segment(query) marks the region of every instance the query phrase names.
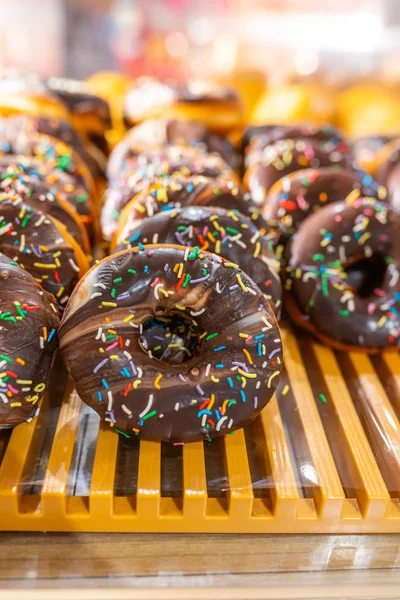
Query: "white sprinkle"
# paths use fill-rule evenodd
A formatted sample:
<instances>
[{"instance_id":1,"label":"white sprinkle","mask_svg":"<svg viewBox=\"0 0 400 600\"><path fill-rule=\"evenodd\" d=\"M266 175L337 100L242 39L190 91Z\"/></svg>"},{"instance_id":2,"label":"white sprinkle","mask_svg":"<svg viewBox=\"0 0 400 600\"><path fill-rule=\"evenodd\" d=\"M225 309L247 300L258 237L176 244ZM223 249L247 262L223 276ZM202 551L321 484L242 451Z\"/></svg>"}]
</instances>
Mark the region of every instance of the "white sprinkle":
<instances>
[{"instance_id":1,"label":"white sprinkle","mask_svg":"<svg viewBox=\"0 0 400 600\"><path fill-rule=\"evenodd\" d=\"M132 415L132 411L128 408L127 408L125 404L122 404L121 407L124 412L129 415Z\"/></svg>"},{"instance_id":2,"label":"white sprinkle","mask_svg":"<svg viewBox=\"0 0 400 600\"><path fill-rule=\"evenodd\" d=\"M96 297L102 296L102 293L100 292L94 292L90 297L90 299L94 299Z\"/></svg>"},{"instance_id":3,"label":"white sprinkle","mask_svg":"<svg viewBox=\"0 0 400 600\"><path fill-rule=\"evenodd\" d=\"M226 416L224 416L220 418L216 426L216 430L219 432L223 424L229 418Z\"/></svg>"},{"instance_id":4,"label":"white sprinkle","mask_svg":"<svg viewBox=\"0 0 400 600\"><path fill-rule=\"evenodd\" d=\"M145 408L139 415L140 418L143 418L147 412L149 412L153 402L153 394L150 394L149 397L148 402Z\"/></svg>"},{"instance_id":5,"label":"white sprinkle","mask_svg":"<svg viewBox=\"0 0 400 600\"><path fill-rule=\"evenodd\" d=\"M111 411L112 409L113 401L113 397L112 392L110 389L107 393L108 399L108 411Z\"/></svg>"},{"instance_id":6,"label":"white sprinkle","mask_svg":"<svg viewBox=\"0 0 400 600\"><path fill-rule=\"evenodd\" d=\"M231 428L233 424L233 419L230 419L228 424L228 428Z\"/></svg>"},{"instance_id":7,"label":"white sprinkle","mask_svg":"<svg viewBox=\"0 0 400 600\"><path fill-rule=\"evenodd\" d=\"M174 408L175 411L178 411L179 409L179 402L176 402Z\"/></svg>"},{"instance_id":8,"label":"white sprinkle","mask_svg":"<svg viewBox=\"0 0 400 600\"><path fill-rule=\"evenodd\" d=\"M44 347L44 340L42 336L40 336L40 348L43 349Z\"/></svg>"},{"instance_id":9,"label":"white sprinkle","mask_svg":"<svg viewBox=\"0 0 400 600\"><path fill-rule=\"evenodd\" d=\"M103 289L106 289L106 285L102 283L97 283L93 284L93 287L99 287Z\"/></svg>"},{"instance_id":10,"label":"white sprinkle","mask_svg":"<svg viewBox=\"0 0 400 600\"><path fill-rule=\"evenodd\" d=\"M69 263L73 269L77 272L81 271L80 270L79 268L73 260L72 258L69 258Z\"/></svg>"},{"instance_id":11,"label":"white sprinkle","mask_svg":"<svg viewBox=\"0 0 400 600\"><path fill-rule=\"evenodd\" d=\"M209 375L210 370L211 366L211 363L208 363L208 364L205 371L205 376L208 377Z\"/></svg>"},{"instance_id":12,"label":"white sprinkle","mask_svg":"<svg viewBox=\"0 0 400 600\"><path fill-rule=\"evenodd\" d=\"M198 316L204 313L206 309L204 308L203 308L199 311L190 311L190 315L193 316Z\"/></svg>"}]
</instances>

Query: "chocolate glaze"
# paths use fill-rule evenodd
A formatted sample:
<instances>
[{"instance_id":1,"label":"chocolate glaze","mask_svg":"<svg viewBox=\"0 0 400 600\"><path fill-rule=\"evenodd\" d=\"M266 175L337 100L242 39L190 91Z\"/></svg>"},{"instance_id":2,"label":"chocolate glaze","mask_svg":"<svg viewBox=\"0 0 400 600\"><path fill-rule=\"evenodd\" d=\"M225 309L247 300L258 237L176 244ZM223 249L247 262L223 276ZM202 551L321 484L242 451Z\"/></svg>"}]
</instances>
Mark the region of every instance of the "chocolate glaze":
<instances>
[{"instance_id":1,"label":"chocolate glaze","mask_svg":"<svg viewBox=\"0 0 400 600\"><path fill-rule=\"evenodd\" d=\"M295 125L278 125L252 126L246 129L243 136L242 145L247 156L255 151L261 150L267 146L280 140L289 139L295 140L302 139L307 139L331 145L336 147L340 145L344 148L344 143L348 147L344 140L342 132L333 126L329 124L321 126L316 126L311 124Z\"/></svg>"},{"instance_id":2,"label":"chocolate glaze","mask_svg":"<svg viewBox=\"0 0 400 600\"><path fill-rule=\"evenodd\" d=\"M0 199L0 251L19 264L34 277L36 282L40 284L49 292L54 295L60 307L65 306L70 294L81 276L75 249L61 229L62 225L57 223L48 215L22 202L12 194L1 194Z\"/></svg>"},{"instance_id":3,"label":"chocolate glaze","mask_svg":"<svg viewBox=\"0 0 400 600\"><path fill-rule=\"evenodd\" d=\"M0 429L12 427L36 415L39 403L47 388L51 372L52 358L57 346L57 331L59 324L58 312L53 297L36 284L32 276L4 255L0 254Z\"/></svg>"},{"instance_id":4,"label":"chocolate glaze","mask_svg":"<svg viewBox=\"0 0 400 600\"><path fill-rule=\"evenodd\" d=\"M352 149L357 163L363 166L368 164L373 163L379 151L388 143L395 138L391 136L373 135L371 136L362 137L352 141Z\"/></svg>"},{"instance_id":5,"label":"chocolate glaze","mask_svg":"<svg viewBox=\"0 0 400 600\"><path fill-rule=\"evenodd\" d=\"M203 152L213 152L221 156L228 164L232 165L234 161L234 151L229 141L213 133L200 122L183 120L150 119L132 128L111 153L107 168L107 175L109 180L117 180L126 159L148 151L156 151L167 145L192 146Z\"/></svg>"},{"instance_id":6,"label":"chocolate glaze","mask_svg":"<svg viewBox=\"0 0 400 600\"><path fill-rule=\"evenodd\" d=\"M17 166L3 164L0 158L0 202L3 197L6 199L12 196L18 201L36 209L41 212L47 213L65 225L67 230L76 241L89 253L90 248L87 235L85 230L80 222L79 216L75 209L53 189L35 176L31 177L28 173L22 173Z\"/></svg>"},{"instance_id":7,"label":"chocolate glaze","mask_svg":"<svg viewBox=\"0 0 400 600\"><path fill-rule=\"evenodd\" d=\"M13 174L13 177L27 178L36 180L48 189L50 194L55 194L70 204L73 209L78 213L82 224L85 228L90 239L93 239L94 233L94 224L93 209L90 196L86 188L74 181L72 176L60 170L54 170L49 163L19 155L6 155L0 157L0 174L3 175L6 173Z\"/></svg>"},{"instance_id":8,"label":"chocolate glaze","mask_svg":"<svg viewBox=\"0 0 400 600\"><path fill-rule=\"evenodd\" d=\"M335 148L333 150L314 141L304 139L294 140L284 139L265 147L254 163L249 166L245 174L245 182L250 192L253 203L257 206L263 206L269 191L275 182L292 172L307 168L314 168L333 166L348 167L351 163L351 158L348 152L341 152Z\"/></svg>"},{"instance_id":9,"label":"chocolate glaze","mask_svg":"<svg viewBox=\"0 0 400 600\"><path fill-rule=\"evenodd\" d=\"M160 212L152 217L144 219L133 229L128 222L117 237L116 252L143 244L176 244L184 246L198 246L201 250L211 251L229 261L237 264L257 285L274 307L276 314L280 312L282 290L279 274L280 266L273 251L272 246L249 219L237 211L205 206L188 206L183 208Z\"/></svg>"},{"instance_id":10,"label":"chocolate glaze","mask_svg":"<svg viewBox=\"0 0 400 600\"><path fill-rule=\"evenodd\" d=\"M292 296L306 323L310 324L320 334L340 344L368 349L400 346L400 272L400 214L388 205L369 198L359 198L355 200L330 204L304 220L296 234L292 237L288 285L291 289Z\"/></svg>"},{"instance_id":11,"label":"chocolate glaze","mask_svg":"<svg viewBox=\"0 0 400 600\"><path fill-rule=\"evenodd\" d=\"M390 201L396 208L400 209L400 139L388 144L387 148L388 150L386 158L380 163L376 170L375 176L378 182L387 187ZM385 152L385 147L382 151Z\"/></svg>"},{"instance_id":12,"label":"chocolate glaze","mask_svg":"<svg viewBox=\"0 0 400 600\"><path fill-rule=\"evenodd\" d=\"M214 255L184 247L164 246L149 246L143 250L129 250L109 257L91 269L76 288L66 310L59 334L61 351L67 368L81 398L99 413L113 428L127 436L139 435L147 439L181 442L217 437L241 427L253 419L268 402L278 384L281 368L281 339L272 309L252 280L242 271ZM166 317L175 312L185 315L200 332L201 341L197 354L180 365L158 360L144 350L140 339L145 333L142 326L161 314Z\"/></svg>"},{"instance_id":13,"label":"chocolate glaze","mask_svg":"<svg viewBox=\"0 0 400 600\"><path fill-rule=\"evenodd\" d=\"M77 80L61 78L50 78L47 83L48 87L63 103L67 108L70 113L83 117L92 116L96 117L103 128L107 129L111 128L111 116L109 104L105 99L90 92L83 82Z\"/></svg>"},{"instance_id":14,"label":"chocolate glaze","mask_svg":"<svg viewBox=\"0 0 400 600\"><path fill-rule=\"evenodd\" d=\"M305 218L316 212L324 206L333 202L344 200L351 194L352 198L359 196L375 197L380 200L385 200L387 193L386 189L373 180L371 176L362 170L345 170L335 167L325 167L318 169L305 169L291 173L277 181L269 192L264 205L262 214L265 219L273 219L278 221L280 229L285 239L293 235Z\"/></svg>"},{"instance_id":15,"label":"chocolate glaze","mask_svg":"<svg viewBox=\"0 0 400 600\"><path fill-rule=\"evenodd\" d=\"M241 190L234 181L211 179L201 176L187 178L174 176L166 179L161 179L140 192L128 203L121 206L118 195L115 203L111 202L112 198L108 196L103 207L102 216L102 226L105 239L111 239L112 235L116 232L121 214L118 210L119 205L124 209L124 214L128 216L130 226L134 227L144 219L162 211L189 205L218 206L225 208L237 209L245 214L249 206L247 199Z\"/></svg>"}]
</instances>

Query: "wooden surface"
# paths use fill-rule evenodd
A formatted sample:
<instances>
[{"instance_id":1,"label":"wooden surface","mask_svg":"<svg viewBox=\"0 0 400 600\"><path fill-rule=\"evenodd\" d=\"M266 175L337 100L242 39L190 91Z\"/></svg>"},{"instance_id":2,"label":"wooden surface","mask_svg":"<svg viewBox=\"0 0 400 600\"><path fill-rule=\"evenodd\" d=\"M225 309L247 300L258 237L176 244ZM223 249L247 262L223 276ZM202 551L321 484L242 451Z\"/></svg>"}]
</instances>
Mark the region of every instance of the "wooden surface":
<instances>
[{"instance_id":1,"label":"wooden surface","mask_svg":"<svg viewBox=\"0 0 400 600\"><path fill-rule=\"evenodd\" d=\"M251 535L243 536L230 535L122 534L38 534L2 533L0 537L0 598L76 600L80 599L163 598L244 598L370 598L400 598L400 535L350 536Z\"/></svg>"}]
</instances>

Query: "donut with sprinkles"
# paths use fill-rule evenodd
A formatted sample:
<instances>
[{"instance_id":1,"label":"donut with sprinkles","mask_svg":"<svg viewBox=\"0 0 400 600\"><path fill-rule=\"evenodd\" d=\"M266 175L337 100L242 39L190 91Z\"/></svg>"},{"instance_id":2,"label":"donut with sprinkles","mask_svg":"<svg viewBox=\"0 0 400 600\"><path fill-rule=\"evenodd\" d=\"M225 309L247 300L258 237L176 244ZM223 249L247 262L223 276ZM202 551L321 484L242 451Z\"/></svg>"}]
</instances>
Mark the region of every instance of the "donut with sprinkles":
<instances>
[{"instance_id":1,"label":"donut with sprinkles","mask_svg":"<svg viewBox=\"0 0 400 600\"><path fill-rule=\"evenodd\" d=\"M263 236L248 217L243 216L238 210L227 210L215 207L189 206L158 213L152 217L145 219L135 227L131 228L129 223L117 234L111 247L118 252L128 248L150 244L176 244L195 247L201 251L210 251L239 266L258 286L273 306L276 313L280 312L282 291L279 273L280 265L273 251L273 243Z\"/></svg>"},{"instance_id":2,"label":"donut with sprinkles","mask_svg":"<svg viewBox=\"0 0 400 600\"><path fill-rule=\"evenodd\" d=\"M40 402L48 386L51 370L53 356L57 346L57 330L59 326L58 310L54 298L37 284L31 275L5 256L0 253L0 429L12 427L24 421L32 419L38 412Z\"/></svg>"},{"instance_id":3,"label":"donut with sprinkles","mask_svg":"<svg viewBox=\"0 0 400 600\"><path fill-rule=\"evenodd\" d=\"M371 198L357 198L328 205L303 221L297 232L292 238L286 287L290 290L287 306L294 319L327 343L341 349L357 349L369 352L375 352L385 348L397 350L400 344L400 237L400 213L388 205Z\"/></svg>"},{"instance_id":4,"label":"donut with sprinkles","mask_svg":"<svg viewBox=\"0 0 400 600\"><path fill-rule=\"evenodd\" d=\"M63 224L49 215L23 202L13 194L1 194L0 199L0 251L24 268L34 277L35 281L55 297L61 310L65 306L71 293L79 279L89 268L88 259L76 242L68 232Z\"/></svg>"},{"instance_id":5,"label":"donut with sprinkles","mask_svg":"<svg viewBox=\"0 0 400 600\"><path fill-rule=\"evenodd\" d=\"M129 220L130 228L140 221L162 211L189 205L206 205L218 206L240 210L244 215L249 209L249 200L234 180L212 179L202 176L187 177L174 176L164 179L160 179L137 194L126 204L121 206L119 202L119 195L114 203L111 196L107 198L102 211L101 221L104 238L110 240L118 229L124 227Z\"/></svg>"},{"instance_id":6,"label":"donut with sprinkles","mask_svg":"<svg viewBox=\"0 0 400 600\"><path fill-rule=\"evenodd\" d=\"M254 282L235 264L213 254L188 247L165 245L151 245L144 248L130 249L108 257L93 267L81 280L75 289L65 312L59 333L60 346L65 364L82 400L91 406L116 431L128 438L134 436L177 443L212 438L231 432L251 421L269 401L279 381L282 364L282 345L278 326L270 305ZM178 355L186 360L177 363L177 348L170 348L171 353L163 356L169 338L173 345L181 343Z\"/></svg>"},{"instance_id":7,"label":"donut with sprinkles","mask_svg":"<svg viewBox=\"0 0 400 600\"><path fill-rule=\"evenodd\" d=\"M285 176L300 169L338 166L343 168L351 165L351 155L347 152L341 152L335 148L326 147L322 144L312 140L304 139L293 140L285 139L266 146L261 153L256 153L255 159L246 170L244 178L245 187L250 193L253 203L260 207L264 206L268 192L276 181Z\"/></svg>"},{"instance_id":8,"label":"donut with sprinkles","mask_svg":"<svg viewBox=\"0 0 400 600\"><path fill-rule=\"evenodd\" d=\"M305 218L316 212L322 207L333 202L344 200L349 196L354 199L361 196L373 197L382 201L386 200L387 194L386 188L378 183L366 172L359 170L342 170L335 168L326 167L318 169L307 169L296 171L278 180L272 187L267 196L262 213L263 218L267 220L276 220L284 238L292 236Z\"/></svg>"}]
</instances>

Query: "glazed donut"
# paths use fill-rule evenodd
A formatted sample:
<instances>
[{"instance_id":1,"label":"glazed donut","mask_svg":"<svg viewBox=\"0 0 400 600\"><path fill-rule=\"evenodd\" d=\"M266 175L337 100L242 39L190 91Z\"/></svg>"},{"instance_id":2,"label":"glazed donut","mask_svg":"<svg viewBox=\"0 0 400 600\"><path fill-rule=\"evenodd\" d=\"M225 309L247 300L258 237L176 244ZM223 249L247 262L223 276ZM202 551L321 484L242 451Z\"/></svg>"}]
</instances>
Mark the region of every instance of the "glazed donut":
<instances>
[{"instance_id":1,"label":"glazed donut","mask_svg":"<svg viewBox=\"0 0 400 600\"><path fill-rule=\"evenodd\" d=\"M5 256L0 253L0 429L12 427L24 421L32 419L38 413L38 405L44 394L50 378L53 355L57 347L57 330L59 326L58 312L53 297L36 283L31 275Z\"/></svg>"},{"instance_id":2,"label":"glazed donut","mask_svg":"<svg viewBox=\"0 0 400 600\"><path fill-rule=\"evenodd\" d=\"M0 158L0 177L6 178L7 182L10 178L22 181L26 178L30 181L36 181L47 189L49 194L56 195L61 199L66 201L77 214L81 224L86 229L86 235L83 234L83 247L86 252L87 244L86 238L93 239L94 235L94 210L89 193L82 185L76 183L70 175L60 170L55 170L51 168L51 164L23 156L6 155Z\"/></svg>"},{"instance_id":3,"label":"glazed donut","mask_svg":"<svg viewBox=\"0 0 400 600\"><path fill-rule=\"evenodd\" d=\"M2 193L0 197L0 251L27 270L34 277L35 281L41 285L55 297L61 309L65 306L69 296L79 279L89 268L88 260L80 247L68 232L63 224L47 214L22 202L20 197L10 194Z\"/></svg>"},{"instance_id":4,"label":"glazed donut","mask_svg":"<svg viewBox=\"0 0 400 600\"><path fill-rule=\"evenodd\" d=\"M107 156L109 150L105 135L107 130L111 129L111 114L108 102L103 98L92 93L87 85L81 81L70 79L52 77L47 82L48 88L58 97L68 110L71 121L75 129L91 141Z\"/></svg>"},{"instance_id":5,"label":"glazed donut","mask_svg":"<svg viewBox=\"0 0 400 600\"><path fill-rule=\"evenodd\" d=\"M304 139L294 140L287 139L278 141L266 147L254 162L248 166L244 178L245 187L249 190L253 203L257 206L263 206L269 191L275 182L292 172L307 168L315 168L332 166L347 167L351 165L349 153L339 151L335 146L334 150L316 142Z\"/></svg>"},{"instance_id":6,"label":"glazed donut","mask_svg":"<svg viewBox=\"0 0 400 600\"><path fill-rule=\"evenodd\" d=\"M373 180L371 176L362 170L342 170L330 167L325 167L318 169L305 169L294 172L280 179L273 185L268 194L261 214L265 220L274 220L278 222L278 226L284 240L294 234L304 219L316 212L322 207L333 202L344 200L350 195L352 199L362 196L373 197L382 201L386 199L387 193L386 189Z\"/></svg>"},{"instance_id":7,"label":"glazed donut","mask_svg":"<svg viewBox=\"0 0 400 600\"><path fill-rule=\"evenodd\" d=\"M65 364L81 398L99 413L101 418L117 431L127 437L138 435L147 439L180 442L213 438L230 432L250 422L270 400L279 381L281 368L281 340L278 326L270 305L253 281L235 265L215 255L188 247L155 245L141 249L131 249L106 258L90 270L77 286L66 309L59 333L60 346ZM160 354L167 345L163 339L173 339L170 353Z\"/></svg>"},{"instance_id":8,"label":"glazed donut","mask_svg":"<svg viewBox=\"0 0 400 600\"><path fill-rule=\"evenodd\" d=\"M370 352L376 352L383 348L398 349L400 342L400 273L400 214L387 204L368 198L358 198L353 201L346 201L330 204L304 220L291 242L287 286L290 290L290 300L287 305L296 322L316 334L322 341L340 349L358 349Z\"/></svg>"},{"instance_id":9,"label":"glazed donut","mask_svg":"<svg viewBox=\"0 0 400 600\"><path fill-rule=\"evenodd\" d=\"M282 290L279 274L280 265L266 236L262 235L249 218L244 216L238 211L206 206L188 206L183 208L160 212L152 217L145 219L135 227L126 226L116 235L111 248L117 252L143 244L176 244L184 246L197 246L202 251L212 252L231 262L236 263L257 285L274 307L276 314L280 312Z\"/></svg>"},{"instance_id":10,"label":"glazed donut","mask_svg":"<svg viewBox=\"0 0 400 600\"><path fill-rule=\"evenodd\" d=\"M126 160L145 152L157 151L167 145L192 146L203 152L214 152L219 155L231 166L234 161L234 153L231 144L225 139L212 133L200 122L180 120L151 119L132 128L111 153L107 168L107 175L109 180L116 180L123 169Z\"/></svg>"},{"instance_id":11,"label":"glazed donut","mask_svg":"<svg viewBox=\"0 0 400 600\"><path fill-rule=\"evenodd\" d=\"M202 82L189 82L186 87L181 87L165 84L151 78L142 78L137 80L125 98L124 116L127 127L131 127L147 119L161 117L168 119L183 119L201 122L212 131L219 134L225 135L241 125L242 117L242 108L237 94L230 90L208 83L204 85Z\"/></svg>"},{"instance_id":12,"label":"glazed donut","mask_svg":"<svg viewBox=\"0 0 400 600\"><path fill-rule=\"evenodd\" d=\"M102 211L102 225L104 238L110 241L117 230L127 227L134 228L146 218L162 211L189 205L216 206L231 209L237 209L246 215L248 207L248 200L236 183L230 180L216 180L201 176L196 176L187 178L174 176L169 178L159 180L137 194L125 205L108 202L109 196Z\"/></svg>"},{"instance_id":13,"label":"glazed donut","mask_svg":"<svg viewBox=\"0 0 400 600\"><path fill-rule=\"evenodd\" d=\"M376 156L376 165L375 176L376 180L387 188L390 202L398 209L400 208L400 139L398 138L384 146Z\"/></svg>"}]
</instances>

